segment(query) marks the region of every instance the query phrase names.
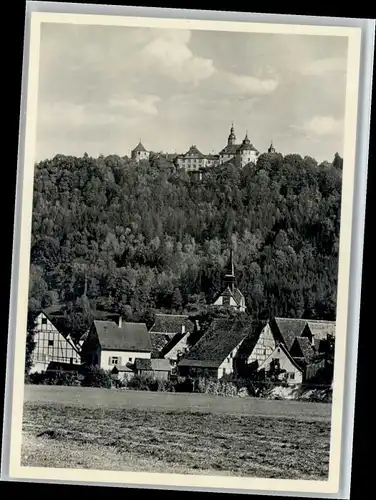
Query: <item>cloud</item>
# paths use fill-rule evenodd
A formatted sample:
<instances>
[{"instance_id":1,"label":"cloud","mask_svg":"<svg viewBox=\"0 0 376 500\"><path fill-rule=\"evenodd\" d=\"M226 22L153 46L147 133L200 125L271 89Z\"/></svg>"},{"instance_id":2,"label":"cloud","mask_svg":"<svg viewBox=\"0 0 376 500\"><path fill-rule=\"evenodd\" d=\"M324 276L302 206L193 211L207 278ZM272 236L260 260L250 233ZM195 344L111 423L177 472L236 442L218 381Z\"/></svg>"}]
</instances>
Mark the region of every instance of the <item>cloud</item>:
<instances>
[{"instance_id":1,"label":"cloud","mask_svg":"<svg viewBox=\"0 0 376 500\"><path fill-rule=\"evenodd\" d=\"M212 60L194 56L188 45L191 35L189 31L165 31L156 38L148 43L140 52L140 65L145 64L150 68L157 70L174 79L180 84L191 83L197 85L200 81L211 77L216 71Z\"/></svg>"},{"instance_id":2,"label":"cloud","mask_svg":"<svg viewBox=\"0 0 376 500\"><path fill-rule=\"evenodd\" d=\"M231 73L227 73L225 77L231 85L233 85L234 89L248 95L258 96L267 95L275 91L278 86L278 81L273 78L265 78L265 79L254 77L256 76L240 75Z\"/></svg>"},{"instance_id":3,"label":"cloud","mask_svg":"<svg viewBox=\"0 0 376 500\"><path fill-rule=\"evenodd\" d=\"M302 125L296 126L292 126L292 128L299 130L309 136L321 137L337 135L341 134L343 131L343 121L335 118L331 116L315 116L307 121Z\"/></svg>"},{"instance_id":4,"label":"cloud","mask_svg":"<svg viewBox=\"0 0 376 500\"><path fill-rule=\"evenodd\" d=\"M324 76L331 73L336 72L345 73L347 68L347 62L346 58L323 58L311 62L302 66L299 71L299 72L305 76Z\"/></svg>"},{"instance_id":5,"label":"cloud","mask_svg":"<svg viewBox=\"0 0 376 500\"><path fill-rule=\"evenodd\" d=\"M162 99L158 96L152 95L147 95L137 99L133 97L117 98L111 99L109 103L110 108L115 109L134 114L153 115L158 115L158 110L156 104Z\"/></svg>"},{"instance_id":6,"label":"cloud","mask_svg":"<svg viewBox=\"0 0 376 500\"><path fill-rule=\"evenodd\" d=\"M38 126L44 128L49 127L62 129L67 126L70 129L91 129L94 127L104 127L119 124L123 122L133 122L144 117L157 115L158 111L156 104L161 100L160 97L152 95L136 97L128 96L121 98L118 97L111 100L107 103L99 104L82 104L65 101L51 102L45 102L40 105L38 112Z\"/></svg>"}]
</instances>

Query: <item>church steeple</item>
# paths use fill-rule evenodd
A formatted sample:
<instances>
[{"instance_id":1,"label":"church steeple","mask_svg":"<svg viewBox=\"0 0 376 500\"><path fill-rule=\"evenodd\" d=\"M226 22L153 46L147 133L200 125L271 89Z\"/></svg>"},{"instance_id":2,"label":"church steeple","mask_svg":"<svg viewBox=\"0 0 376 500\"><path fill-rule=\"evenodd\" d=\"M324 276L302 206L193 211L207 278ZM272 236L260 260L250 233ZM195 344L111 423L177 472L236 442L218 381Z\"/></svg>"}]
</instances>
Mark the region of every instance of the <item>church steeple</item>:
<instances>
[{"instance_id":1,"label":"church steeple","mask_svg":"<svg viewBox=\"0 0 376 500\"><path fill-rule=\"evenodd\" d=\"M276 151L273 145L273 141L271 141L271 143L268 149L268 153L275 153Z\"/></svg>"},{"instance_id":2,"label":"church steeple","mask_svg":"<svg viewBox=\"0 0 376 500\"><path fill-rule=\"evenodd\" d=\"M229 289L233 289L235 285L235 274L234 269L233 254L233 250L231 247L230 251L230 255L226 272L224 278L225 284L231 288Z\"/></svg>"},{"instance_id":3,"label":"church steeple","mask_svg":"<svg viewBox=\"0 0 376 500\"><path fill-rule=\"evenodd\" d=\"M230 135L228 137L228 145L231 145L235 144L236 138L234 128L233 122L230 131Z\"/></svg>"}]
</instances>

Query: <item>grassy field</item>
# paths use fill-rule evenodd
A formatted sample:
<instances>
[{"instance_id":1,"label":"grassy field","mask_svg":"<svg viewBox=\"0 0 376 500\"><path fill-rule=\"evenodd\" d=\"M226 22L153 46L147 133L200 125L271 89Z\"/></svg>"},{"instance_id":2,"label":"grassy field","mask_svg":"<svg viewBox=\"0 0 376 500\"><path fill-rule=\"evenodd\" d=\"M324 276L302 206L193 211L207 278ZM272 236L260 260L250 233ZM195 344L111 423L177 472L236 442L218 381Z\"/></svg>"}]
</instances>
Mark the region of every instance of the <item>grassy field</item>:
<instances>
[{"instance_id":1,"label":"grassy field","mask_svg":"<svg viewBox=\"0 0 376 500\"><path fill-rule=\"evenodd\" d=\"M108 470L128 470L151 472L230 475L294 479L326 479L328 474L330 421L331 404L290 401L275 401L247 398L229 398L200 394L159 393L66 387L40 386L25 386L22 462L25 466L85 468Z\"/></svg>"}]
</instances>

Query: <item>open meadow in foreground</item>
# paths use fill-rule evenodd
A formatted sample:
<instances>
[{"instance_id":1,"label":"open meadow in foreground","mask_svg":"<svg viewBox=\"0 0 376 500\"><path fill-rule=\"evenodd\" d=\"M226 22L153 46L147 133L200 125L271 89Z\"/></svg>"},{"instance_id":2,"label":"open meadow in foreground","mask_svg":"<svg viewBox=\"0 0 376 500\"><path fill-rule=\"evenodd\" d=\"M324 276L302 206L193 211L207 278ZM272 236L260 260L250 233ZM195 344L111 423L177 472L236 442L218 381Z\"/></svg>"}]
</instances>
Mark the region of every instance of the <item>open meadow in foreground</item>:
<instances>
[{"instance_id":1,"label":"open meadow in foreground","mask_svg":"<svg viewBox=\"0 0 376 500\"><path fill-rule=\"evenodd\" d=\"M25 392L23 428L22 466L154 472L246 476L270 478L325 480L328 476L331 404L294 401L277 401L248 398L230 398L201 394L182 394L109 390L105 389L26 385Z\"/></svg>"}]
</instances>

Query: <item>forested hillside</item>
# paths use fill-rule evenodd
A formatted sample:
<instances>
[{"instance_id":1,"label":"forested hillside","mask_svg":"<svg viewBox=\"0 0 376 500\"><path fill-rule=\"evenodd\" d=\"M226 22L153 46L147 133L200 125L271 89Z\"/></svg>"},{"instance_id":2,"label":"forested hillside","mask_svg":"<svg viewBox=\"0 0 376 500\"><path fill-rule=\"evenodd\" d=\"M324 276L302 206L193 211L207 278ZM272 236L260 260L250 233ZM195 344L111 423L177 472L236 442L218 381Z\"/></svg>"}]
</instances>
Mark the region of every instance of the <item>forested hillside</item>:
<instances>
[{"instance_id":1,"label":"forested hillside","mask_svg":"<svg viewBox=\"0 0 376 500\"><path fill-rule=\"evenodd\" d=\"M37 164L35 173L29 309L33 311L52 304L64 304L85 322L95 308L121 313L128 319L138 320L154 309L162 310L189 311L211 299L220 288L223 269L228 259L230 242L233 246L237 284L244 294L248 308L254 319L272 315L335 319L342 159L337 155L332 163L317 164L313 158L262 154L256 164L240 169L230 164L209 170L202 180L194 179L187 174L154 160L136 165L128 159L115 156L94 158L59 156Z\"/></svg>"}]
</instances>

